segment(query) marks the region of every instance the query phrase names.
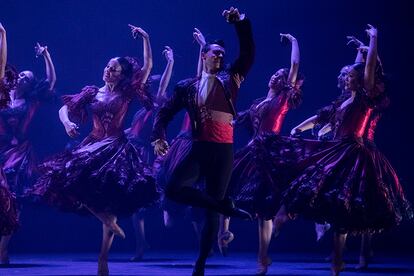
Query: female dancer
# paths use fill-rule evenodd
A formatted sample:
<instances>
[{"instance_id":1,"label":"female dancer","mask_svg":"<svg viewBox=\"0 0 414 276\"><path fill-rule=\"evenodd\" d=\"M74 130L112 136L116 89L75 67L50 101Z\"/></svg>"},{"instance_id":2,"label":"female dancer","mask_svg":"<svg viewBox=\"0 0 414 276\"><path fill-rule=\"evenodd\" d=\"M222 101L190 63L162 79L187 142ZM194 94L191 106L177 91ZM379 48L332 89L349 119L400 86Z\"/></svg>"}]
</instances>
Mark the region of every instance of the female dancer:
<instances>
[{"instance_id":1,"label":"female dancer","mask_svg":"<svg viewBox=\"0 0 414 276\"><path fill-rule=\"evenodd\" d=\"M373 26L368 25L367 33L370 39L366 63L358 63L351 66L347 75L344 87L351 92L351 97L344 101L338 106L334 106L334 114L331 118L331 125L333 129L334 141L324 142L329 145L323 150L314 153L300 162L304 168L301 174L293 181L284 194L283 205L278 214L286 216L286 211L293 214L302 214L309 217L318 222L329 222L335 230L334 245L334 251L332 263L332 274L337 276L343 268L342 253L347 233L370 233L388 229L398 224L404 216L412 217L412 211L394 170L386 158L373 144L369 126L376 123L383 108L387 101L382 89L378 89L375 71L377 59L377 31Z\"/></svg>"},{"instance_id":2,"label":"female dancer","mask_svg":"<svg viewBox=\"0 0 414 276\"><path fill-rule=\"evenodd\" d=\"M370 233L362 233L361 239L359 263L356 269L366 269L368 265L368 261L372 254L371 246L372 234ZM368 50L368 47L364 45L364 43L353 36L347 36L348 42L347 44L354 44L357 48L357 56L354 63L365 63ZM320 116L317 117L318 124L314 125L314 129L322 124L326 124L318 131L318 139L328 140L332 140L332 127L328 120L321 120ZM377 70L378 79L376 82L376 88L384 93L385 86L383 82L384 74L382 64L378 55L377 58L377 63L378 61ZM373 144L375 131L382 114L378 112L377 115L377 119L372 122L368 127L367 133L371 133L368 138ZM330 229L330 224L319 224L315 223L315 228L317 235L317 241ZM344 90L344 85L342 85L342 94L334 105L338 105L352 95L348 91ZM345 81L340 81L342 74L338 78L338 87L340 88L339 84L345 84ZM323 109L332 111L332 108L325 108ZM327 259L332 260L331 255ZM344 68L349 68L349 66L345 66ZM296 132L294 129L292 132Z\"/></svg>"},{"instance_id":3,"label":"female dancer","mask_svg":"<svg viewBox=\"0 0 414 276\"><path fill-rule=\"evenodd\" d=\"M163 53L167 61L167 64L161 78L157 93L154 98L154 108L148 110L144 107L139 110L135 115L130 129L127 130L128 138L131 142L138 150L144 161L148 164L153 164L154 158L152 147L150 143L150 137L152 128L154 113L155 115L158 109L167 99L166 92L171 76L174 63L173 51L169 46L165 46ZM145 231L145 209L141 209L133 214L132 219L135 233L136 247L135 256L131 258L131 261L138 261L142 259L144 251L147 246Z\"/></svg>"},{"instance_id":4,"label":"female dancer","mask_svg":"<svg viewBox=\"0 0 414 276\"><path fill-rule=\"evenodd\" d=\"M18 226L18 220L15 196L10 191L8 186L6 177L1 166L0 167L0 236L9 236L15 231ZM10 90L14 88L17 78L16 72L6 67L7 54L6 41L6 31L0 22L0 100L0 110L7 107L10 100ZM9 264L8 254L2 250L0 253L0 264Z\"/></svg>"},{"instance_id":5,"label":"female dancer","mask_svg":"<svg viewBox=\"0 0 414 276\"><path fill-rule=\"evenodd\" d=\"M117 215L130 215L138 209L153 203L157 200L158 196L151 170L141 159L139 153L124 135L123 121L131 101L136 96L143 101L148 102L148 97L143 94L145 84L150 73L152 63L148 59L151 50L148 34L140 28L130 25L133 37L142 36L144 49L144 65L139 68L135 59L127 57L118 57L110 59L103 73L104 86L100 88L93 86L86 86L79 94L63 96L64 105L58 113L67 133L71 137L78 135L78 125L72 121L76 119L81 122L86 119L86 108L91 108L93 115L93 128L90 134L75 148L59 155L42 164L43 174L38 180L32 192L33 194L41 196L46 202L72 212L88 211L94 215L103 223L103 237L101 250L98 263L98 275L108 275L108 253L115 235L125 238L123 230L117 224Z\"/></svg>"},{"instance_id":6,"label":"female dancer","mask_svg":"<svg viewBox=\"0 0 414 276\"><path fill-rule=\"evenodd\" d=\"M258 217L259 246L258 257L258 275L266 274L271 261L268 255L268 248L271 240L272 230L272 220L279 208L280 192L286 184L284 175L286 166L289 161L289 155L292 151L290 143L287 138L279 136L284 119L289 109L297 107L301 101L301 94L300 87L304 80L298 77L299 62L300 58L298 42L291 34L280 34L282 39L287 39L292 44L291 57L291 67L280 69L271 77L268 85L269 89L266 97L255 100L249 110L242 112L238 118L239 123L247 123L253 134L252 140L243 148L236 152L230 189L231 194L239 205ZM229 231L223 230L220 232L224 234ZM228 226L228 221L223 223Z\"/></svg>"},{"instance_id":7,"label":"female dancer","mask_svg":"<svg viewBox=\"0 0 414 276\"><path fill-rule=\"evenodd\" d=\"M1 165L5 173L10 190L16 195L18 202L22 197L26 189L31 187L33 183L33 176L36 165L34 160L34 156L30 139L28 135L29 128L36 112L42 102L54 96L54 85L56 80L56 76L53 63L50 55L47 46L41 46L38 42L35 48L37 56L43 55L46 67L46 80L37 81L32 71L23 71L18 74L17 84L10 92L10 100L5 108L0 110L0 153ZM8 263L8 245L12 235L5 235L1 237L0 246L0 259L4 260ZM1 26L2 39L1 50L4 62L7 60L7 53L6 32ZM18 215L22 208L19 203Z\"/></svg>"}]
</instances>

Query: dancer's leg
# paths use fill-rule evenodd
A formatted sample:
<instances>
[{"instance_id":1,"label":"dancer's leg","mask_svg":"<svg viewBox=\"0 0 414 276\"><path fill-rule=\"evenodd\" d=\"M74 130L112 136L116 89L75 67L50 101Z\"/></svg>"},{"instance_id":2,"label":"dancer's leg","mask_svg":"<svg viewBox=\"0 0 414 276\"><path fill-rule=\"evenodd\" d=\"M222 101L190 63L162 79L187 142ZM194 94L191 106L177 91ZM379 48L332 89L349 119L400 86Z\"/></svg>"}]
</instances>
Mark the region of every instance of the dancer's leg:
<instances>
[{"instance_id":1,"label":"dancer's leg","mask_svg":"<svg viewBox=\"0 0 414 276\"><path fill-rule=\"evenodd\" d=\"M365 269L368 267L368 263L371 256L371 247L372 235L367 233L365 234L363 234L361 238L361 246L360 250L359 263L356 269Z\"/></svg>"},{"instance_id":2,"label":"dancer's leg","mask_svg":"<svg viewBox=\"0 0 414 276\"><path fill-rule=\"evenodd\" d=\"M135 236L136 245L135 256L131 258L131 261L138 261L142 259L144 252L145 248L147 248L147 245L145 231L145 220L142 212L145 212L143 211L139 211L135 213L134 213L132 217L133 225Z\"/></svg>"},{"instance_id":3,"label":"dancer's leg","mask_svg":"<svg viewBox=\"0 0 414 276\"><path fill-rule=\"evenodd\" d=\"M122 238L125 238L125 234L121 227L117 224L117 220L116 216L110 213L106 212L97 212L92 209L93 208L85 207L95 216L104 224L116 235Z\"/></svg>"},{"instance_id":4,"label":"dancer's leg","mask_svg":"<svg viewBox=\"0 0 414 276\"><path fill-rule=\"evenodd\" d=\"M263 218L259 218L258 221L259 246L258 255L258 268L256 276L257 275L265 275L267 272L268 267L271 263L271 259L268 256L268 249L271 241L273 224L272 220L264 220Z\"/></svg>"},{"instance_id":5,"label":"dancer's leg","mask_svg":"<svg viewBox=\"0 0 414 276\"><path fill-rule=\"evenodd\" d=\"M290 219L288 215L287 210L285 205L282 205L278 211L273 221L273 234L276 238L280 233L280 231L283 225Z\"/></svg>"},{"instance_id":6,"label":"dancer's leg","mask_svg":"<svg viewBox=\"0 0 414 276\"><path fill-rule=\"evenodd\" d=\"M231 175L233 159L232 145L215 145L211 148L205 148L209 151L204 154L210 154L211 158L206 159L206 163L202 163L206 173L206 191L208 195L216 201L220 201L224 198ZM204 275L205 264L217 235L219 223L219 214L215 211L207 208L206 213L206 217L205 224L202 231L199 254L193 274L194 275Z\"/></svg>"},{"instance_id":7,"label":"dancer's leg","mask_svg":"<svg viewBox=\"0 0 414 276\"><path fill-rule=\"evenodd\" d=\"M4 236L0 236L0 264L6 265L10 264L10 261L8 253L9 244L12 237L12 234ZM17 210L17 217L18 221L20 219L21 211L21 206L19 206L19 207Z\"/></svg>"},{"instance_id":8,"label":"dancer's leg","mask_svg":"<svg viewBox=\"0 0 414 276\"><path fill-rule=\"evenodd\" d=\"M8 246L12 235L8 235L6 236L1 236L0 245L0 264L7 265L10 263L8 252Z\"/></svg>"},{"instance_id":9,"label":"dancer's leg","mask_svg":"<svg viewBox=\"0 0 414 276\"><path fill-rule=\"evenodd\" d=\"M212 198L205 193L193 187L194 183L199 179L200 173L200 160L203 154L201 146L196 143L195 142L190 152L176 168L168 181L165 193L168 198L181 203L202 208L215 209L219 208L217 201Z\"/></svg>"},{"instance_id":10,"label":"dancer's leg","mask_svg":"<svg viewBox=\"0 0 414 276\"><path fill-rule=\"evenodd\" d=\"M203 208L228 215L249 219L251 215L242 210L236 208L227 202L222 200L223 198L219 199L193 187L195 183L199 178L201 171L201 165L202 159L211 154L210 149L214 151L214 148L211 147L211 143L194 142L193 146L190 152L176 168L172 174L166 188L166 196L171 199L178 202L196 207ZM206 169L216 168L217 162L213 161L205 165ZM229 151L225 149L226 146L232 150L232 144L216 144L222 146L223 152L228 153ZM227 171L229 166L224 166ZM219 164L222 161L218 161ZM220 171L223 168L219 168Z\"/></svg>"},{"instance_id":11,"label":"dancer's leg","mask_svg":"<svg viewBox=\"0 0 414 276\"><path fill-rule=\"evenodd\" d=\"M343 252L346 241L347 235L346 233L337 232L337 230L334 234L334 243L333 254L331 270L333 276L339 275L340 271L344 270L343 256Z\"/></svg>"},{"instance_id":12,"label":"dancer's leg","mask_svg":"<svg viewBox=\"0 0 414 276\"><path fill-rule=\"evenodd\" d=\"M103 224L103 232L101 248L98 261L98 275L100 276L104 276L109 275L108 260L109 251L113 242L114 234L110 228L105 224Z\"/></svg>"}]
</instances>

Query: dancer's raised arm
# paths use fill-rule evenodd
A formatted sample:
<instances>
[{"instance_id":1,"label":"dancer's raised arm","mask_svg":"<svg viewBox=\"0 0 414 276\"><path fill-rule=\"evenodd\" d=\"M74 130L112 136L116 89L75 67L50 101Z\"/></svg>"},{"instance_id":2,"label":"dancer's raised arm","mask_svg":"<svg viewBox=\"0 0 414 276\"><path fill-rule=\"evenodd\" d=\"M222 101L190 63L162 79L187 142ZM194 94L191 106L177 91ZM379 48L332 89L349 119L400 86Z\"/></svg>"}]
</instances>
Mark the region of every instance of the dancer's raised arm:
<instances>
[{"instance_id":1,"label":"dancer's raised arm","mask_svg":"<svg viewBox=\"0 0 414 276\"><path fill-rule=\"evenodd\" d=\"M364 63L366 60L369 47L364 44L364 43L353 36L347 36L348 41L347 45L353 44L356 46L357 50L357 55L355 59L355 63ZM381 59L377 53L377 69L379 65L380 66L381 74L384 75Z\"/></svg>"},{"instance_id":2,"label":"dancer's raised arm","mask_svg":"<svg viewBox=\"0 0 414 276\"><path fill-rule=\"evenodd\" d=\"M202 54L202 50L206 43L205 37L204 36L201 31L197 28L194 28L193 36L195 40L196 40L200 47L198 59L197 68L197 77L200 77L202 73L203 67Z\"/></svg>"},{"instance_id":3,"label":"dancer's raised arm","mask_svg":"<svg viewBox=\"0 0 414 276\"><path fill-rule=\"evenodd\" d=\"M365 62L365 57L364 57L367 50L367 48L363 42L355 37L356 36L349 36L345 37L348 39L347 45L349 45L353 44L357 49L357 55L355 59L355 63L360 63Z\"/></svg>"},{"instance_id":4,"label":"dancer's raised arm","mask_svg":"<svg viewBox=\"0 0 414 276\"><path fill-rule=\"evenodd\" d=\"M7 44L6 31L0 21L0 79L4 77L5 73L5 69L7 61Z\"/></svg>"},{"instance_id":5,"label":"dancer's raised arm","mask_svg":"<svg viewBox=\"0 0 414 276\"><path fill-rule=\"evenodd\" d=\"M231 70L234 74L238 74L244 79L253 64L255 55L255 47L250 21L246 18L245 14L239 12L237 8L232 7L227 10L223 10L222 14L228 23L235 25L236 32L239 40L239 56L231 66Z\"/></svg>"},{"instance_id":6,"label":"dancer's raised arm","mask_svg":"<svg viewBox=\"0 0 414 276\"><path fill-rule=\"evenodd\" d=\"M373 89L375 86L375 73L377 61L377 29L372 26L373 25L368 24L368 28L366 31L370 39L369 45L366 62L364 76L364 87L367 92L369 96L376 96L371 93L375 93L375 89Z\"/></svg>"},{"instance_id":7,"label":"dancer's raised arm","mask_svg":"<svg viewBox=\"0 0 414 276\"><path fill-rule=\"evenodd\" d=\"M296 83L297 75L298 75L300 59L300 55L299 46L296 38L289 34L280 34L282 40L284 37L289 40L291 44L291 64L288 77L288 83L292 85L293 87Z\"/></svg>"},{"instance_id":8,"label":"dancer's raised arm","mask_svg":"<svg viewBox=\"0 0 414 276\"><path fill-rule=\"evenodd\" d=\"M53 90L54 87L56 82L56 74L53 62L47 46L42 46L38 43L36 43L35 49L36 57L42 55L44 59L45 63L46 75L46 77L50 85L48 90Z\"/></svg>"},{"instance_id":9,"label":"dancer's raised arm","mask_svg":"<svg viewBox=\"0 0 414 276\"><path fill-rule=\"evenodd\" d=\"M169 46L165 46L163 53L167 61L167 64L164 71L162 76L160 82L157 95L157 100L162 98L166 96L166 90L170 81L173 67L174 63L174 57L173 50Z\"/></svg>"},{"instance_id":10,"label":"dancer's raised arm","mask_svg":"<svg viewBox=\"0 0 414 276\"><path fill-rule=\"evenodd\" d=\"M143 40L143 65L141 69L141 83L146 83L152 69L153 65L152 53L149 36L148 33L141 28L130 24L127 25L131 28L132 35L135 40L138 36L141 36Z\"/></svg>"}]
</instances>

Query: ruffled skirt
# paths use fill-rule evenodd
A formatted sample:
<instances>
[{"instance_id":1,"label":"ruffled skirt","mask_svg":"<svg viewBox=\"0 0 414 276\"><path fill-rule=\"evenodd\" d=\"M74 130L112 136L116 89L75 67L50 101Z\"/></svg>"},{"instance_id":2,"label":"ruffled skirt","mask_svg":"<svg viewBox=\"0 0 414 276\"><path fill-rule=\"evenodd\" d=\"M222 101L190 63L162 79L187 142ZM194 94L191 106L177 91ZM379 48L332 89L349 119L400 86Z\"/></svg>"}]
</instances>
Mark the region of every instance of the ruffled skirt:
<instances>
[{"instance_id":1,"label":"ruffled skirt","mask_svg":"<svg viewBox=\"0 0 414 276\"><path fill-rule=\"evenodd\" d=\"M31 187L34 182L33 177L36 170L36 164L31 144L27 141L14 146L2 147L1 151L0 156L1 163L3 167L3 170L7 178L9 187L11 192L12 192L19 198L23 197L25 190Z\"/></svg>"},{"instance_id":2,"label":"ruffled skirt","mask_svg":"<svg viewBox=\"0 0 414 276\"><path fill-rule=\"evenodd\" d=\"M300 157L305 155L308 150L302 140L280 136L273 133L265 133L257 136L246 146L238 151L235 155L233 171L228 191L231 197L236 201L237 205L248 210L251 213L256 214L265 219L272 219L280 207L281 193L286 187L290 180L292 180L297 172L296 167L297 162Z\"/></svg>"},{"instance_id":3,"label":"ruffled skirt","mask_svg":"<svg viewBox=\"0 0 414 276\"><path fill-rule=\"evenodd\" d=\"M7 186L4 175L2 171L0 171L0 230L0 236L13 234L12 233L19 227L17 211L16 200L15 196L10 192Z\"/></svg>"},{"instance_id":4,"label":"ruffled skirt","mask_svg":"<svg viewBox=\"0 0 414 276\"><path fill-rule=\"evenodd\" d=\"M355 138L348 138L343 140L328 142L320 142L323 148L304 158L298 163L301 172L296 179L292 181L283 196L283 202L290 213L301 214L321 223L326 222L333 224L337 229L356 233L375 232L390 228L400 223L403 218L412 218L413 214L409 203L406 199L397 175L395 171L387 159L376 147L373 143Z\"/></svg>"},{"instance_id":5,"label":"ruffled skirt","mask_svg":"<svg viewBox=\"0 0 414 276\"><path fill-rule=\"evenodd\" d=\"M78 146L71 150L58 155L43 163L40 168L43 173L29 193L39 197L48 203L66 211L79 212L85 212L86 207L96 212L108 212L118 215L129 215L141 208L151 205L157 201L159 196L151 170L142 160L137 150L123 135L119 137L109 137L102 140L98 140L88 137Z\"/></svg>"}]
</instances>

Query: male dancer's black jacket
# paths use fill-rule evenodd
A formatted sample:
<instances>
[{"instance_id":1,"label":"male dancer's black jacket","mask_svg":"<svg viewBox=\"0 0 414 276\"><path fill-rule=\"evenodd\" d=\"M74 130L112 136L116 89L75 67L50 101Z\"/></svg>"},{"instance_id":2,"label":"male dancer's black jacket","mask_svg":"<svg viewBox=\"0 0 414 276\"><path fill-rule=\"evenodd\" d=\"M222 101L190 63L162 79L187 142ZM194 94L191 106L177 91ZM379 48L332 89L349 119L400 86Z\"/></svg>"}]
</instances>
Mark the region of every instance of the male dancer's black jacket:
<instances>
[{"instance_id":1,"label":"male dancer's black jacket","mask_svg":"<svg viewBox=\"0 0 414 276\"><path fill-rule=\"evenodd\" d=\"M198 107L196 103L200 78L191 78L180 81L175 88L172 97L163 106L155 117L151 142L160 139L166 140L166 127L176 113L185 108L189 114L191 122L193 137L196 138L199 134L201 122L199 116ZM240 78L244 79L252 65L254 60L255 45L253 39L250 21L246 17L245 19L234 23L239 41L240 52L239 56L231 66L218 72L216 76L222 86L229 109L233 116L237 116L234 105L237 96L238 86L233 77L237 73Z\"/></svg>"}]
</instances>

